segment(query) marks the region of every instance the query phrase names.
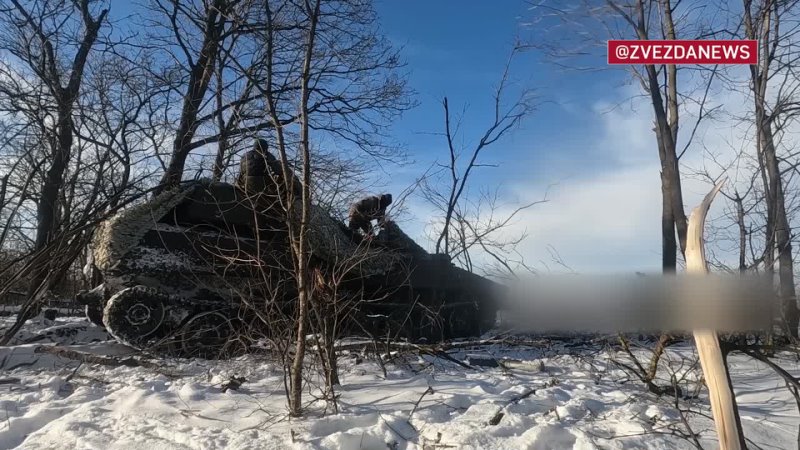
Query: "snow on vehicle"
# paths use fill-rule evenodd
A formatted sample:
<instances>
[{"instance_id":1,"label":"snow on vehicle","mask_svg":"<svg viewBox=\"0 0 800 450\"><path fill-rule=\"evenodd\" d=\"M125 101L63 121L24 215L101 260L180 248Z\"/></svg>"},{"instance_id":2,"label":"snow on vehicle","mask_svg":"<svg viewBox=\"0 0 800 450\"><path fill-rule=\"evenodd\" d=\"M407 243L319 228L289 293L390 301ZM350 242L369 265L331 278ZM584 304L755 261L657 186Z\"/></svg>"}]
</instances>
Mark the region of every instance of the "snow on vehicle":
<instances>
[{"instance_id":1,"label":"snow on vehicle","mask_svg":"<svg viewBox=\"0 0 800 450\"><path fill-rule=\"evenodd\" d=\"M291 311L296 295L286 221L274 197L254 195L230 184L200 180L185 183L119 213L100 225L92 247L93 264L102 275L103 284L78 296L86 306L88 319L104 327L119 341L137 349L183 355L219 356L247 350L247 336L267 336L282 326L269 311ZM323 274L337 274L338 283L330 301L349 305L342 324L344 333L429 341L480 335L494 324L496 283L454 266L445 256L427 253L390 220L375 238L364 241L316 205L310 217L311 266ZM333 308L335 315L346 310Z\"/></svg>"}]
</instances>

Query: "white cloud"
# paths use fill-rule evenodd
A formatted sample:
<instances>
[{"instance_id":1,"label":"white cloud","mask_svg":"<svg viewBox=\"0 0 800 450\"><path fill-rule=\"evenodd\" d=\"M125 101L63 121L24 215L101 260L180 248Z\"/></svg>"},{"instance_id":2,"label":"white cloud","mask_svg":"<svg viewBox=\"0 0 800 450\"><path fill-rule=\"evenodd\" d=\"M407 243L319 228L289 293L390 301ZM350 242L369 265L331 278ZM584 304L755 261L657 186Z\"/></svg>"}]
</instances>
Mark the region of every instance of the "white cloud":
<instances>
[{"instance_id":1,"label":"white cloud","mask_svg":"<svg viewBox=\"0 0 800 450\"><path fill-rule=\"evenodd\" d=\"M646 166L606 173L597 176L568 180L551 189L550 202L526 213L514 227L527 229L531 236L524 244L523 255L547 260L547 246L553 246L569 266L578 271L592 271L619 270L621 266L638 266L648 259L654 259L652 253L658 249L658 223L660 207L659 197L658 184L651 181L657 179L658 167ZM517 186L520 197L525 195L524 191L541 191L537 186Z\"/></svg>"},{"instance_id":2,"label":"white cloud","mask_svg":"<svg viewBox=\"0 0 800 450\"><path fill-rule=\"evenodd\" d=\"M546 183L533 181L510 186L522 201L533 201L540 198L549 190L549 202L527 211L509 232L514 234L527 230L530 236L519 251L531 262L552 263L548 248L552 246L572 269L580 272L659 271L661 266L661 202L660 169L652 118L652 109L644 98L622 103L598 102L592 108L603 132L591 139L592 151L602 153L618 163L610 168L598 169L582 166L579 159L574 162L579 172L549 188ZM729 143L736 129L730 124L710 123L698 130L706 147L732 158L733 151ZM685 208L687 216L710 187L709 182L690 177L685 172L682 176ZM686 163L695 168L703 168L704 154L698 145L685 155ZM689 110L684 113L683 119L687 126L682 131L688 135L698 112ZM718 200L711 212L712 216L722 212L725 202ZM636 94L628 88L617 94L621 97L630 98Z\"/></svg>"},{"instance_id":3,"label":"white cloud","mask_svg":"<svg viewBox=\"0 0 800 450\"><path fill-rule=\"evenodd\" d=\"M653 125L653 111L648 99L640 96L637 86L627 86L609 93L609 98L592 103L590 124L569 123L552 132L561 134L580 133L587 128L601 131L583 137L588 153L611 163L596 167L582 159L583 154L575 154L575 159L543 179L523 180L506 186L510 192L509 198L517 197L521 204L542 199L547 192L549 202L526 210L506 232L513 237L524 231L530 236L519 249L528 262L541 268L547 265L554 268L549 248L554 248L566 264L578 272L612 272L659 271L661 266L661 204L660 167ZM746 113L749 100L746 95L731 91L722 91L709 94L705 109L724 104L730 114L701 122L690 148L682 159L682 177L685 211L688 216L711 186L709 181L693 175L692 171L704 169L716 177L724 172L729 178L727 188L731 193L736 186L741 191L750 174L749 168L739 172L736 166L725 169L714 164L709 156L714 154L719 162L730 163L740 151L752 152L753 144L748 127L737 120ZM698 104L684 104L682 108L679 150L686 144L699 112ZM415 201L411 209L417 219L406 225L412 235L425 241L424 225L430 217L427 208ZM710 218L720 217L732 205L720 196L712 208Z\"/></svg>"},{"instance_id":4,"label":"white cloud","mask_svg":"<svg viewBox=\"0 0 800 450\"><path fill-rule=\"evenodd\" d=\"M519 251L533 262L540 261L551 264L548 247L552 246L572 269L581 272L659 271L661 263L661 196L658 164L648 164L606 172L593 176L564 181L550 190L550 202L536 207L526 212L508 233L518 233L525 230L531 235ZM684 186L687 215L701 199L708 187L707 183L685 179ZM537 185L519 185L514 187L521 198L536 199L546 188ZM715 205L712 214L722 211L721 201Z\"/></svg>"}]
</instances>

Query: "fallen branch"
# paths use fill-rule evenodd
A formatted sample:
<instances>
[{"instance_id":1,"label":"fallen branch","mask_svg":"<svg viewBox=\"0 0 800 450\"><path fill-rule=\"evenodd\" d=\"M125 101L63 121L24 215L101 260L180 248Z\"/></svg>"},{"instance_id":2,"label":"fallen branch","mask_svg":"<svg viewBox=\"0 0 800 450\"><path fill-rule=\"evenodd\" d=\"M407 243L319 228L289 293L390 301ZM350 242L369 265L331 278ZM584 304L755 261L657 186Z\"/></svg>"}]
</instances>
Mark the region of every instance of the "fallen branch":
<instances>
[{"instance_id":1,"label":"fallen branch","mask_svg":"<svg viewBox=\"0 0 800 450\"><path fill-rule=\"evenodd\" d=\"M410 421L412 416L419 406L419 405L426 395L435 393L434 392L433 387L429 386L428 387L423 393L414 405L414 406L409 415L407 419L407 422L411 425Z\"/></svg>"},{"instance_id":2,"label":"fallen branch","mask_svg":"<svg viewBox=\"0 0 800 450\"><path fill-rule=\"evenodd\" d=\"M675 385L669 385L661 386L656 384L653 379L650 378L633 354L627 349L629 357L631 357L637 367L636 368L615 358L611 362L620 367L629 373L637 377L647 387L648 391L658 396L668 395L671 396L676 395L681 396L682 392L679 386Z\"/></svg>"},{"instance_id":3,"label":"fallen branch","mask_svg":"<svg viewBox=\"0 0 800 450\"><path fill-rule=\"evenodd\" d=\"M474 370L478 369L471 365L457 359L447 353L446 350L455 348L451 346L435 345L422 345L403 342L397 343L387 343L384 348L388 351L396 350L405 351L415 351L421 354L425 354L446 360L467 369ZM365 350L369 347L373 347L374 350L377 350L373 343L360 343L356 344L348 344L335 347L335 351L351 350L358 349Z\"/></svg>"},{"instance_id":4,"label":"fallen branch","mask_svg":"<svg viewBox=\"0 0 800 450\"><path fill-rule=\"evenodd\" d=\"M796 389L800 389L800 382L797 377L794 376L764 355L755 351L753 351L747 348L735 346L731 346L730 351L739 351L753 358L766 364L777 374L782 377L787 384L792 386Z\"/></svg>"},{"instance_id":5,"label":"fallen branch","mask_svg":"<svg viewBox=\"0 0 800 450\"><path fill-rule=\"evenodd\" d=\"M464 362L460 361L446 353L445 351L441 350L431 350L420 348L420 352L428 354L432 356L441 358L456 364L466 369L474 370L478 370L477 368L471 365Z\"/></svg>"},{"instance_id":6,"label":"fallen branch","mask_svg":"<svg viewBox=\"0 0 800 450\"><path fill-rule=\"evenodd\" d=\"M505 405L488 421L488 425L494 426L498 425L504 416L505 415L504 411L510 406L515 404L527 398L536 393L536 389L532 389L520 395L513 398Z\"/></svg>"},{"instance_id":7,"label":"fallen branch","mask_svg":"<svg viewBox=\"0 0 800 450\"><path fill-rule=\"evenodd\" d=\"M388 350L417 350L424 349L430 351L444 351L472 347L492 345L526 346L539 347L546 345L555 338L548 337L533 339L519 339L505 338L499 339L495 338L475 340L448 342L433 345L417 344L405 342L398 342L382 343L382 347ZM360 350L370 347L376 347L373 341L365 341L363 342L342 344L335 346L335 351Z\"/></svg>"},{"instance_id":8,"label":"fallen branch","mask_svg":"<svg viewBox=\"0 0 800 450\"><path fill-rule=\"evenodd\" d=\"M39 346L34 349L34 353L45 353L54 355L63 358L78 361L82 363L104 365L102 366L118 367L122 366L129 367L141 367L156 370L160 372L163 368L163 365L132 357L124 358L124 359L99 355L78 351L56 346Z\"/></svg>"}]
</instances>

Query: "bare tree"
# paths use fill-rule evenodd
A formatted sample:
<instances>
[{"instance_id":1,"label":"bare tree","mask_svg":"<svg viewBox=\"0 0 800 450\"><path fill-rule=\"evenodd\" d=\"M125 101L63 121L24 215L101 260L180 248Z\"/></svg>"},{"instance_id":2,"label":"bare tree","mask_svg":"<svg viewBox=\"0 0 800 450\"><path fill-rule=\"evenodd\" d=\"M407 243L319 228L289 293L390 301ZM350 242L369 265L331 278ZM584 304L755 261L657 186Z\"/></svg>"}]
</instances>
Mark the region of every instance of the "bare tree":
<instances>
[{"instance_id":1,"label":"bare tree","mask_svg":"<svg viewBox=\"0 0 800 450\"><path fill-rule=\"evenodd\" d=\"M90 52L97 42L100 30L106 20L108 8L98 10L97 3L89 0L74 1L56 0L23 3L16 0L11 0L0 5L0 15L5 31L0 40L0 49L13 58L3 66L1 93L2 99L15 114L26 114L38 131L39 142L34 144L47 149L41 167L40 191L36 203L36 223L33 249L38 252L46 249L59 233L62 218L59 206L66 182L65 175L72 160L74 140L75 107L80 95ZM45 263L34 268L29 287L29 298L48 280L55 281L47 274L58 269ZM23 321L33 310L26 309L20 317Z\"/></svg>"},{"instance_id":2,"label":"bare tree","mask_svg":"<svg viewBox=\"0 0 800 450\"><path fill-rule=\"evenodd\" d=\"M528 46L542 51L558 65L574 69L587 69L579 65L584 58L606 55L605 41L611 39L665 40L706 38L715 35L723 25L715 22L719 20L715 14L698 14L686 3L667 0L582 0L575 3L552 5L547 2L533 2L534 19L536 23L550 24L555 19L556 25L533 28L535 35ZM680 159L692 144L699 124L711 111L706 106L709 90L716 74L716 68L645 64L626 66L652 108L657 148L661 165L662 213L662 267L665 272L676 271L678 250L684 253L687 225L683 202L680 168ZM682 102L698 104L700 112L688 137L680 144L679 133ZM700 75L696 84L680 81L680 72ZM568 42L557 43L547 37L555 31L562 36L569 31ZM592 70L605 70L594 65ZM709 9L711 4L702 8Z\"/></svg>"},{"instance_id":3,"label":"bare tree","mask_svg":"<svg viewBox=\"0 0 800 450\"><path fill-rule=\"evenodd\" d=\"M203 4L199 11L195 10L193 5L177 0L156 0L153 5L168 17L175 41L183 53L188 79L186 83L178 126L175 134L171 157L160 183L164 187L170 187L180 183L187 156L191 150L191 144L198 127L201 123L198 118L202 104L206 96L218 57L218 53L230 10L235 1L215 0ZM196 24L202 38L196 50L185 42L184 27L190 24Z\"/></svg>"},{"instance_id":4,"label":"bare tree","mask_svg":"<svg viewBox=\"0 0 800 450\"><path fill-rule=\"evenodd\" d=\"M524 234L512 237L502 236L518 215L538 202L533 202L514 208L508 213L500 212L497 191L478 194L470 191L472 176L476 170L493 166L485 162L485 155L496 144L513 131L534 109L534 98L530 90L524 88L509 101L511 65L519 50L514 47L503 71L499 84L493 95L493 118L476 140L474 145L460 146L462 117L454 116L447 96L442 101L444 116L444 130L441 134L447 143L447 162L437 163L419 180L421 196L443 216L434 220L435 232L435 251L449 256L471 272L474 268L472 252L478 251L488 258L487 267L494 262L502 266L495 274L513 275L515 268L511 266L518 244L525 238ZM521 257L518 262L524 266L524 262Z\"/></svg>"},{"instance_id":5,"label":"bare tree","mask_svg":"<svg viewBox=\"0 0 800 450\"><path fill-rule=\"evenodd\" d=\"M309 21L302 73L299 110L300 114L300 147L302 158L302 191L299 229L296 234L289 234L293 251L298 292L297 337L295 353L291 368L290 383L290 413L295 416L301 415L302 409L302 372L305 355L306 330L311 300L310 250L308 237L311 211L311 154L309 138L310 122L308 117L311 79L311 68L316 39L317 27L320 16L321 0L312 2L305 0L305 10ZM284 164L283 177L289 189L288 173ZM288 213L291 218L295 211L290 207Z\"/></svg>"},{"instance_id":6,"label":"bare tree","mask_svg":"<svg viewBox=\"0 0 800 450\"><path fill-rule=\"evenodd\" d=\"M253 2L239 0L197 1L159 0L151 4L155 19L146 21L155 31L148 39L162 44L168 64L160 66L153 76L169 77L173 86L170 96L180 96L181 107L168 113L178 122L161 185L166 188L181 181L190 154L210 144L218 144L211 175L218 179L241 138L248 139L258 133L267 133L277 140L273 118L269 114L265 91L270 90L281 125L286 126L296 139L300 118L296 100L300 92L302 65L297 59L308 25L307 18L298 13L301 3L293 0ZM324 48L336 48L335 58L328 51L312 63L309 87L309 127L371 156L377 161L393 159L397 152L387 144L383 123L412 105L404 79L395 71L402 66L397 52L374 28L376 17L371 5L363 0L338 1L339 8L323 8L323 22L329 24L325 29ZM185 36L200 36L193 40Z\"/></svg>"},{"instance_id":7,"label":"bare tree","mask_svg":"<svg viewBox=\"0 0 800 450\"><path fill-rule=\"evenodd\" d=\"M775 255L777 250L779 289L783 304L783 313L787 330L792 338L797 338L800 318L795 292L791 229L787 213L783 176L777 151L780 129L786 118L787 111L797 104L795 96L800 86L796 81L796 74L792 66L798 57L795 40L800 29L793 19L798 14L796 1L782 2L769 0L759 1L744 0L742 14L745 38L760 41L759 64L750 66L750 89L752 93L758 162L762 178L767 209L764 257L765 271L773 274ZM777 91L771 95L771 87Z\"/></svg>"},{"instance_id":8,"label":"bare tree","mask_svg":"<svg viewBox=\"0 0 800 450\"><path fill-rule=\"evenodd\" d=\"M278 154L282 184L277 189L292 252L292 270L298 296L296 315L293 321L294 352L287 368L290 412L295 416L302 413L301 399L308 319L313 301L313 282L308 237L314 185L325 185L314 179L324 165L315 161L325 157L325 152L315 151L312 139L326 137L352 146L356 153L366 153L377 160L391 156L379 140L384 136L379 130L384 122L411 105L404 81L394 73L400 64L395 51L376 33L374 11L369 3L359 0L318 0L297 2L268 2L260 13L265 25L258 33L258 50L253 57L261 63L249 70L238 64L238 70L246 73L264 108L265 127L273 131L272 145ZM300 175L300 191L294 188L293 161ZM345 151L341 151L337 161L348 161ZM341 186L334 184L335 190L341 191Z\"/></svg>"},{"instance_id":9,"label":"bare tree","mask_svg":"<svg viewBox=\"0 0 800 450\"><path fill-rule=\"evenodd\" d=\"M634 67L632 71L650 98L654 116L656 137L661 165L662 209L662 264L665 272L674 272L677 264L676 256L678 248L684 254L686 245L687 218L684 211L679 164L679 159L682 154L678 149L679 105L678 68L674 65L661 65L645 64L640 68ZM670 40L677 39L677 28L673 17L677 6L669 0L650 1L636 0L626 3L608 0L607 4L630 28L638 40L649 40L655 37ZM664 83L658 78L663 75Z\"/></svg>"}]
</instances>

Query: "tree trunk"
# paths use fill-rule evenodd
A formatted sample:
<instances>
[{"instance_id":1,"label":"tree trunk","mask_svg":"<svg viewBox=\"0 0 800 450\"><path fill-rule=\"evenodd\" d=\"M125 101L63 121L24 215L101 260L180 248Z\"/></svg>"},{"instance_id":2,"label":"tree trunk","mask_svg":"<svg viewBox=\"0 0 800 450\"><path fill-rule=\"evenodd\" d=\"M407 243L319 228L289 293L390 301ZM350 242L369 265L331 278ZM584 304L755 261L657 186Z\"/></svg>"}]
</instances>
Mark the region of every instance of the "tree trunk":
<instances>
[{"instance_id":1,"label":"tree trunk","mask_svg":"<svg viewBox=\"0 0 800 450\"><path fill-rule=\"evenodd\" d=\"M677 121L671 126L664 106L656 71L654 66L649 65L645 67L648 77L648 89L653 107L656 125L656 134L661 164L662 204L662 263L664 272L675 272L677 263L677 249L680 248L681 252L685 252L687 223L683 207L682 191L676 147L674 137L677 130ZM677 231L677 242L675 235Z\"/></svg>"},{"instance_id":2,"label":"tree trunk","mask_svg":"<svg viewBox=\"0 0 800 450\"><path fill-rule=\"evenodd\" d=\"M778 262L779 290L784 318L789 334L794 338L798 338L798 324L800 317L796 300L793 267L793 260L791 238L791 231L785 207L785 198L783 192L782 180L774 147L770 134L769 143L765 147L770 175L774 182L774 193L773 197L775 216L775 225L774 240L778 255ZM769 131L769 124L764 128Z\"/></svg>"},{"instance_id":3,"label":"tree trunk","mask_svg":"<svg viewBox=\"0 0 800 450\"><path fill-rule=\"evenodd\" d=\"M800 323L800 311L798 311L795 289L791 240L789 231L789 227L783 210L783 197L781 193L779 197L779 218L783 217L779 222L776 232L776 243L778 247L779 257L779 290L782 301L782 306L789 334L796 339L798 338L798 326Z\"/></svg>"},{"instance_id":4,"label":"tree trunk","mask_svg":"<svg viewBox=\"0 0 800 450\"><path fill-rule=\"evenodd\" d=\"M302 377L306 346L306 329L308 313L308 305L310 300L307 285L307 269L298 268L296 276L298 287L300 287L298 295L297 331L294 358L291 365L289 405L290 415L297 417L302 416Z\"/></svg>"},{"instance_id":5,"label":"tree trunk","mask_svg":"<svg viewBox=\"0 0 800 450\"><path fill-rule=\"evenodd\" d=\"M680 246L681 252L685 252L686 245L687 221L683 206L682 189L679 168L679 161L677 153L677 146L679 123L678 91L677 82L677 66L667 64L664 68L667 74L666 91L667 117L666 116L669 139L664 142L665 147L664 158L662 165L667 168L666 173L669 177L670 185L671 204L673 212L673 218ZM671 40L677 39L672 14L671 0L663 0L662 8L664 16L663 20L666 39Z\"/></svg>"},{"instance_id":6,"label":"tree trunk","mask_svg":"<svg viewBox=\"0 0 800 450\"><path fill-rule=\"evenodd\" d=\"M785 197L783 192L782 179L774 142L771 125L762 107L759 116L761 121L758 127L763 147L764 160L769 183L768 209L772 210L772 229L768 228L769 239L768 243L775 246L768 249L770 256L770 262L774 264L773 249L777 249L779 292L782 303L782 310L786 328L792 338L798 338L798 322L800 318L795 295L791 238L791 231L785 207Z\"/></svg>"},{"instance_id":7,"label":"tree trunk","mask_svg":"<svg viewBox=\"0 0 800 450\"><path fill-rule=\"evenodd\" d=\"M223 31L226 20L225 12L228 0L215 0L213 4L208 6L206 13L203 42L199 54L190 71L186 94L183 102L179 124L174 141L172 155L170 161L159 185L155 192L157 194L165 189L178 185L181 181L187 158L191 150L191 144L199 124L197 120L202 102L206 95L217 57L220 44L219 41Z\"/></svg>"},{"instance_id":8,"label":"tree trunk","mask_svg":"<svg viewBox=\"0 0 800 450\"><path fill-rule=\"evenodd\" d=\"M44 251L58 232L58 210L60 196L64 186L64 178L70 159L73 140L73 116L74 104L79 94L85 68L89 53L95 42L108 10L102 10L96 20L89 15L87 0L74 4L81 11L85 31L72 62L66 86L62 86L61 74L63 69L56 57L54 47L49 37L45 34L40 25L17 1L13 2L14 6L26 19L27 27L33 30L39 37L44 51L39 61L29 61L30 64L44 66L37 68L50 90L57 105L57 121L54 132L57 136L52 149L52 162L45 175L37 208L37 222L34 251ZM49 289L53 279L60 278L49 273L56 268L48 260L32 269L31 280L27 293L30 300L39 292L44 292ZM22 309L16 323L23 323L38 311L39 302L31 302L29 307ZM62 265L57 270L66 270L68 266Z\"/></svg>"},{"instance_id":9,"label":"tree trunk","mask_svg":"<svg viewBox=\"0 0 800 450\"><path fill-rule=\"evenodd\" d=\"M767 104L767 84L770 78L770 66L775 57L774 48L782 37L778 33L779 14L774 3L766 2L758 7L757 12L758 22L754 21L750 0L743 0L743 19L746 38L758 40L761 47L759 64L750 66L751 81L750 85L753 93L754 103L758 159L763 181L767 206L767 220L765 234L764 265L767 272L770 276L774 272L775 252L777 248L779 288L785 325L791 337L797 338L800 319L795 293L791 239L791 228L787 216L782 176L776 151L775 136L772 127L774 118L769 114ZM776 26L773 30L773 13Z\"/></svg>"},{"instance_id":10,"label":"tree trunk","mask_svg":"<svg viewBox=\"0 0 800 450\"><path fill-rule=\"evenodd\" d=\"M737 216L737 224L739 231L739 272L743 274L747 271L746 259L747 231L745 221L745 212L742 199L737 192L735 195L734 201L736 206Z\"/></svg>"},{"instance_id":11,"label":"tree trunk","mask_svg":"<svg viewBox=\"0 0 800 450\"><path fill-rule=\"evenodd\" d=\"M64 177L70 157L70 153L73 139L72 130L72 110L65 107L59 108L59 119L57 143L53 153L53 161L45 176L41 195L37 207L37 224L35 246L36 251L44 250L58 231L58 217L59 197L64 184ZM33 297L40 286L48 277L49 272L53 269L48 260L38 267L33 268L30 284L27 293L28 298ZM38 313L39 304L37 303L19 313L23 322ZM43 286L41 290L46 291L52 286ZM57 277L50 277L51 281Z\"/></svg>"},{"instance_id":12,"label":"tree trunk","mask_svg":"<svg viewBox=\"0 0 800 450\"><path fill-rule=\"evenodd\" d=\"M654 113L655 128L661 165L662 199L662 266L665 273L675 272L677 264L677 255L678 244L682 253L685 252L687 227L686 216L683 207L682 191L676 145L679 123L677 87L677 68L673 65L664 66L667 76L665 89L666 101L662 95L657 71L653 64L644 65L646 88L650 97ZM671 13L671 5L669 0L664 0L661 4L663 11L663 28L667 39L676 39L675 28ZM645 8L640 0L637 7L638 17L636 32L639 40L650 40L646 26ZM674 234L677 233L677 242Z\"/></svg>"},{"instance_id":13,"label":"tree trunk","mask_svg":"<svg viewBox=\"0 0 800 450\"><path fill-rule=\"evenodd\" d=\"M298 291L298 305L296 345L296 350L291 369L289 405L290 414L296 417L302 415L302 375L306 344L306 328L311 297L309 265L308 230L311 213L311 172L309 108L311 69L316 30L320 12L321 0L316 0L312 11L308 11L310 20L302 74L302 80L300 106L300 147L303 167L301 220L295 243L296 276ZM287 167L284 161L284 175L288 175L286 171Z\"/></svg>"},{"instance_id":14,"label":"tree trunk","mask_svg":"<svg viewBox=\"0 0 800 450\"><path fill-rule=\"evenodd\" d=\"M661 173L662 187L662 219L661 223L662 227L662 269L664 273L675 273L677 265L677 243L675 231L675 223L671 199L672 195L669 186L670 184L664 172Z\"/></svg>"}]
</instances>

